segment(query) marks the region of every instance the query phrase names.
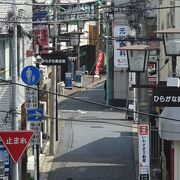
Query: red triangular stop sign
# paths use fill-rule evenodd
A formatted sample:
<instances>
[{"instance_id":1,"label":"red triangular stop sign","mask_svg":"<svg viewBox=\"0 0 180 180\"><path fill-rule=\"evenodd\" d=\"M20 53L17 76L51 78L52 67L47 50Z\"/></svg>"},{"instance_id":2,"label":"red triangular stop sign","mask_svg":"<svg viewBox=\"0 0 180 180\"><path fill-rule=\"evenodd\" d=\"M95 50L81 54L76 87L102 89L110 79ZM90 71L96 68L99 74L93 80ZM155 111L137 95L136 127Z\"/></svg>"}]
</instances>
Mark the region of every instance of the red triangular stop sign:
<instances>
[{"instance_id":1,"label":"red triangular stop sign","mask_svg":"<svg viewBox=\"0 0 180 180\"><path fill-rule=\"evenodd\" d=\"M30 141L33 135L33 131L0 131L0 136L4 145L8 151L15 163L17 163L20 158L24 152Z\"/></svg>"}]
</instances>

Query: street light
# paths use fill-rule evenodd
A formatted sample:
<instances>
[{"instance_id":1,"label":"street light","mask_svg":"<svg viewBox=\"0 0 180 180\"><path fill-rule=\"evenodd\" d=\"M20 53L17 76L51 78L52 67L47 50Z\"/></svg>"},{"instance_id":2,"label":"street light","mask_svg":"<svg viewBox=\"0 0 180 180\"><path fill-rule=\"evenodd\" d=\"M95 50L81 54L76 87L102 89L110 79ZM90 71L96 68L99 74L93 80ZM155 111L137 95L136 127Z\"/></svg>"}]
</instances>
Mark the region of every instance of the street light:
<instances>
[{"instance_id":1,"label":"street light","mask_svg":"<svg viewBox=\"0 0 180 180\"><path fill-rule=\"evenodd\" d=\"M173 151L170 152L173 153L174 159L172 173L174 177L174 179L179 179L180 175L179 167L180 159L179 161L180 154L180 150L179 152L180 143L179 138L177 135L175 141L173 136L172 138L172 134L170 135L164 132L171 132L177 131L174 129L179 127L177 122L173 123L173 122L166 121L165 122L163 118L161 120L160 118L159 124L161 135L160 135L162 139L162 155L164 152L164 147L163 142L164 144L164 139L169 140L169 142L173 148ZM172 76L175 77L176 77L176 57L179 56L180 56L180 28L171 28L164 30L156 31L157 34L162 34L163 38L164 49L165 51L166 56L171 56L172 58ZM170 107L165 107L162 113L162 117L164 115L167 117L172 117L173 114L175 114L175 118L178 118L177 112L174 111L176 111L173 106L171 110ZM164 177L167 175L163 173L162 177ZM163 161L162 163L162 167L164 165ZM164 113L167 112L168 112L168 114Z\"/></svg>"},{"instance_id":2,"label":"street light","mask_svg":"<svg viewBox=\"0 0 180 180\"><path fill-rule=\"evenodd\" d=\"M77 22L78 31L79 29L80 31L81 33L83 28L84 30L85 21L81 20Z\"/></svg>"},{"instance_id":3,"label":"street light","mask_svg":"<svg viewBox=\"0 0 180 180\"><path fill-rule=\"evenodd\" d=\"M127 52L127 56L129 71L132 72L136 72L136 84L139 85L142 83L142 85L147 85L147 73L150 50L154 50L158 48L151 47L147 45L128 45L130 46L125 46L118 49L118 50ZM148 113L149 109L148 97L148 93L147 88L139 88L138 94L137 95L137 99L138 111ZM140 121L148 123L149 121L148 116L141 114L139 114L138 117ZM134 101L134 105L136 108L136 104Z\"/></svg>"},{"instance_id":4,"label":"street light","mask_svg":"<svg viewBox=\"0 0 180 180\"><path fill-rule=\"evenodd\" d=\"M158 31L155 32L158 34L162 34L163 36L163 40L164 48L166 56L172 56L172 76L175 77L176 75L176 56L180 56L180 28L169 28L169 29Z\"/></svg>"},{"instance_id":5,"label":"street light","mask_svg":"<svg viewBox=\"0 0 180 180\"><path fill-rule=\"evenodd\" d=\"M64 34L68 36L69 36L69 45L75 47L73 48L77 49L76 51L77 55L76 70L80 70L80 49L79 51L80 47L79 49L80 39L80 35L84 34L81 32L75 31L74 29L74 31L66 33Z\"/></svg>"},{"instance_id":6,"label":"street light","mask_svg":"<svg viewBox=\"0 0 180 180\"><path fill-rule=\"evenodd\" d=\"M69 42L70 46L78 46L80 42L80 35L83 34L77 31L73 31L71 32L65 33L69 35Z\"/></svg>"},{"instance_id":7,"label":"street light","mask_svg":"<svg viewBox=\"0 0 180 180\"><path fill-rule=\"evenodd\" d=\"M144 45L130 45L132 46L128 46L122 47L124 48L122 49L127 51L127 56L129 71L132 72L143 72L147 71L149 58L150 50L152 50L148 47L150 46Z\"/></svg>"},{"instance_id":8,"label":"street light","mask_svg":"<svg viewBox=\"0 0 180 180\"><path fill-rule=\"evenodd\" d=\"M148 91L147 88L141 88L141 86L138 87L140 87L137 92L137 106L138 112L140 112L138 115L138 119L140 124L139 129L140 129L139 138L139 175L142 179L145 178L150 177L150 163L149 158L150 160L149 149L149 116L146 116L149 112ZM128 45L130 46L125 46L118 49L119 50L128 52L123 54L127 55L127 58L130 72L135 72L136 74L136 85L140 85L141 82L143 85L147 85L148 81L147 80L147 73L150 50L154 50L158 48L153 48L147 45ZM141 133L142 128L146 135L145 140L146 138L146 145L143 145L142 138L142 131ZM143 150L146 154L141 153L143 148L146 150ZM136 104L134 99L134 107L136 107ZM146 173L144 175L144 171L145 169ZM143 163L146 162L145 164Z\"/></svg>"}]
</instances>

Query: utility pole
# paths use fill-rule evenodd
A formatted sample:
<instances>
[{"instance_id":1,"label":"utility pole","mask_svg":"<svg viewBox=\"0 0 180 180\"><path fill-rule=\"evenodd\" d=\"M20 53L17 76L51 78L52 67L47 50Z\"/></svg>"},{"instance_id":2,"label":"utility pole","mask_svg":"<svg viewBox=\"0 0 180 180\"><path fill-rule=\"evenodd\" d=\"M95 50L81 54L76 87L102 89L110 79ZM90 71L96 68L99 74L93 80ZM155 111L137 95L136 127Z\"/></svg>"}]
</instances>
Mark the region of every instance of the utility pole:
<instances>
[{"instance_id":1,"label":"utility pole","mask_svg":"<svg viewBox=\"0 0 180 180\"><path fill-rule=\"evenodd\" d=\"M12 8L13 12L13 40L12 45L13 43L13 49L12 54L13 52L12 65L12 83L13 81L12 88L12 130L18 130L17 112L17 84L16 86L17 80L17 19L16 12L17 14L16 5L16 0L13 0ZM12 162L12 172L11 177L12 175L13 180L18 180L19 178L18 167L18 163L13 162L15 161L10 161Z\"/></svg>"},{"instance_id":2,"label":"utility pole","mask_svg":"<svg viewBox=\"0 0 180 180\"><path fill-rule=\"evenodd\" d=\"M76 49L77 55L76 67L76 71L79 71L80 69L80 33L79 35L79 40L78 44L76 48L78 49ZM80 32L79 25L77 25L77 32ZM77 0L77 3L80 3L80 0Z\"/></svg>"},{"instance_id":3,"label":"utility pole","mask_svg":"<svg viewBox=\"0 0 180 180\"><path fill-rule=\"evenodd\" d=\"M109 87L110 89L109 82L109 17L107 13L106 16L106 36L105 40L106 44L105 42L106 48L106 105L109 105Z\"/></svg>"},{"instance_id":4,"label":"utility pole","mask_svg":"<svg viewBox=\"0 0 180 180\"><path fill-rule=\"evenodd\" d=\"M50 111L50 155L55 155L55 149L56 133L56 125L55 121L56 117L56 94L55 96L56 92L56 66L52 65L51 76L51 90L52 94L50 96L50 107L49 105ZM54 38L53 45L54 50L56 51L57 49L57 38ZM57 9L55 8L57 8L55 5L54 10L54 19L56 23L57 17ZM57 2L57 0L54 0L53 3L56 4ZM56 28L58 27L53 27ZM56 24L55 26L57 26Z\"/></svg>"}]
</instances>

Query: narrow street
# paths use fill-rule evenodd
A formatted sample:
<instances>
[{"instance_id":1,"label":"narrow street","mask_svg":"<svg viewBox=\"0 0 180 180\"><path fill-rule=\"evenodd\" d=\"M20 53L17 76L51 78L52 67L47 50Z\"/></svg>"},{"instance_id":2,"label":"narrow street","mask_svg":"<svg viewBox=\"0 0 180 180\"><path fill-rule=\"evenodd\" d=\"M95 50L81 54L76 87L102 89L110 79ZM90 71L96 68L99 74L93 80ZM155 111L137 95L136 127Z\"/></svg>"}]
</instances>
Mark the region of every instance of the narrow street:
<instances>
[{"instance_id":1,"label":"narrow street","mask_svg":"<svg viewBox=\"0 0 180 180\"><path fill-rule=\"evenodd\" d=\"M60 115L62 119L66 119L69 121L65 121L63 131L60 135L61 141L50 172L48 180L66 180L71 177L74 180L135 180L135 168L133 144L133 135L130 121L125 121L125 114L122 112L114 111L105 107L95 106L97 105L82 102L70 99L68 99L59 104ZM104 98L104 91L102 83L101 85L74 95L74 97L93 101L100 103L105 103Z\"/></svg>"}]
</instances>

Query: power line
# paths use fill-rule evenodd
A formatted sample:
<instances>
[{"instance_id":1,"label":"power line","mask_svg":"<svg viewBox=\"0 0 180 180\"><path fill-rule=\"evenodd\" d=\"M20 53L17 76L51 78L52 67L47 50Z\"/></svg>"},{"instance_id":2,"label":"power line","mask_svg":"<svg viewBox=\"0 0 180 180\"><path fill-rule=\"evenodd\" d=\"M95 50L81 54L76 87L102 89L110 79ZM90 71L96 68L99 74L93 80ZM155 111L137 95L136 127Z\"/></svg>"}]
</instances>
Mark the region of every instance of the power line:
<instances>
[{"instance_id":1,"label":"power line","mask_svg":"<svg viewBox=\"0 0 180 180\"><path fill-rule=\"evenodd\" d=\"M132 110L126 109L128 108L117 107L110 105L108 105L92 101L88 101L83 99L81 99L74 97L65 95L57 94L59 93L54 93L50 91L44 90L39 88L38 90L38 88L30 87L29 86L18 83L14 83L10 81L6 80L0 79L1 81L10 83L11 84L15 84L23 87L27 87L31 89L32 89L46 93L48 93L52 95L56 95L60 97L62 97L60 96L70 99L68 98L75 100L87 103L101 106L111 108L117 110L128 112L137 113L135 114L140 114L148 116L151 116L155 118L161 118L172 121L179 122L180 122L180 119L176 119L163 116L161 116L149 113L143 112ZM89 88L85 87L83 88L87 88L87 89Z\"/></svg>"},{"instance_id":2,"label":"power line","mask_svg":"<svg viewBox=\"0 0 180 180\"><path fill-rule=\"evenodd\" d=\"M126 119L107 119L107 120L105 119L97 121L98 120L92 120L80 119L74 118L76 119L71 118L67 119L68 118L54 118L49 116L45 116L44 118L55 119L53 120L57 119L63 121L61 120L65 121L78 122L93 123L97 123L108 124L115 125L123 127L127 127L132 128L139 129L139 127L132 126L125 124L111 122L113 121L123 121ZM158 129L150 128L147 130L151 131L160 132L169 133L176 134L180 134L180 132L174 131L170 131L160 130L157 128ZM12 112L10 111L0 110L0 112L11 114ZM16 112L16 114L21 115L21 113ZM73 98L71 97L67 97L71 99ZM105 106L107 106L106 104ZM108 122L109 120L110 122ZM135 124L137 124L136 122ZM27 117L27 114L26 115Z\"/></svg>"}]
</instances>

